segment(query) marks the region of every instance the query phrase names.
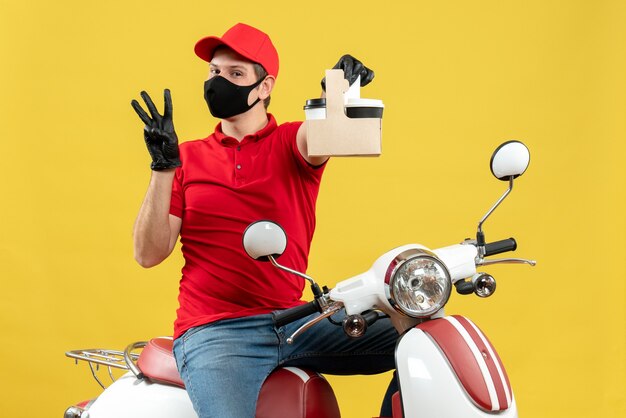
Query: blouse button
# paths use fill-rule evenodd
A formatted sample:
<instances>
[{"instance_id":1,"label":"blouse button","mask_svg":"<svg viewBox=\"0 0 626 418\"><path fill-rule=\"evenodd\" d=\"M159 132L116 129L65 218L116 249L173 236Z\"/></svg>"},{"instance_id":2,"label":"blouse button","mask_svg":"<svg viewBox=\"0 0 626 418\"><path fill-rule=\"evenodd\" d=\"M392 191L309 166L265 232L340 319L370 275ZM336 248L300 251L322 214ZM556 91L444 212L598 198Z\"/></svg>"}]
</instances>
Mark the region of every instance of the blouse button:
<instances>
[{"instance_id":1,"label":"blouse button","mask_svg":"<svg viewBox=\"0 0 626 418\"><path fill-rule=\"evenodd\" d=\"M241 165L239 164L237 164L236 168L239 169L241 169Z\"/></svg>"}]
</instances>

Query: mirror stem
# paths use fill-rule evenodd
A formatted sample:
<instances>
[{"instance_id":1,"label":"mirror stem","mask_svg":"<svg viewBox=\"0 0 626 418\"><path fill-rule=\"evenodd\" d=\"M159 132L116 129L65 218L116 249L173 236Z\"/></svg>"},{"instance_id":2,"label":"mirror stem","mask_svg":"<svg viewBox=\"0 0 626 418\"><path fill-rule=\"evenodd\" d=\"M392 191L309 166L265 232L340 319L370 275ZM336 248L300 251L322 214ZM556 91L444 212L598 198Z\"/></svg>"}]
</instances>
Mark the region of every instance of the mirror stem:
<instances>
[{"instance_id":1,"label":"mirror stem","mask_svg":"<svg viewBox=\"0 0 626 418\"><path fill-rule=\"evenodd\" d=\"M312 277L305 274L289 268L281 265L277 263L273 255L267 255L268 259L270 260L271 264L277 268L295 275L300 277L310 282L313 293L316 298L322 296L323 293Z\"/></svg>"},{"instance_id":2,"label":"mirror stem","mask_svg":"<svg viewBox=\"0 0 626 418\"><path fill-rule=\"evenodd\" d=\"M482 229L483 224L487 219L495 210L510 193L513 188L514 175L509 178L509 188L505 192L479 222L478 225L477 238L477 242L481 258L484 256L484 247L486 243L484 233Z\"/></svg>"}]
</instances>

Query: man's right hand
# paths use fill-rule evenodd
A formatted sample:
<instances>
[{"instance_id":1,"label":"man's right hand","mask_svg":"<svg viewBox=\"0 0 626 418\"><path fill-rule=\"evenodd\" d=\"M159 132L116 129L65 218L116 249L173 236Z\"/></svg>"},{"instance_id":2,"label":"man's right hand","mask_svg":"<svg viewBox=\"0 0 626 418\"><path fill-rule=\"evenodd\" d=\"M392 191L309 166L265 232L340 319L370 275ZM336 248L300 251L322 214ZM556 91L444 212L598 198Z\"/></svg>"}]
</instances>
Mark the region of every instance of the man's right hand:
<instances>
[{"instance_id":1,"label":"man's right hand","mask_svg":"<svg viewBox=\"0 0 626 418\"><path fill-rule=\"evenodd\" d=\"M136 100L131 100L131 105L145 125L144 130L144 137L147 147L152 159L151 170L160 171L175 168L181 166L179 155L178 142L177 136L174 129L172 116L173 114L172 102L169 89L165 89L164 94L164 115L160 115L149 95L144 90L140 93L152 117L150 117Z\"/></svg>"},{"instance_id":2,"label":"man's right hand","mask_svg":"<svg viewBox=\"0 0 626 418\"><path fill-rule=\"evenodd\" d=\"M342 56L332 69L340 69L344 71L344 78L352 85L360 75L360 86L363 87L370 83L373 79L375 74L372 70L365 66L362 62L350 55L348 54ZM326 80L324 76L321 82L322 88L326 92Z\"/></svg>"}]
</instances>

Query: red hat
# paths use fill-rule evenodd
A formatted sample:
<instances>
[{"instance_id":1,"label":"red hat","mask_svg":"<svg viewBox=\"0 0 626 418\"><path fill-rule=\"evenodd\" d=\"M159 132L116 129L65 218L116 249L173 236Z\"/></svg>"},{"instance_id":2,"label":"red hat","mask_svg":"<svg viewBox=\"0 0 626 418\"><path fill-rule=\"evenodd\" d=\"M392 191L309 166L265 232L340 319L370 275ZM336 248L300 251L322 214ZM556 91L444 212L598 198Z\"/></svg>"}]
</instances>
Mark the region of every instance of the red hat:
<instances>
[{"instance_id":1,"label":"red hat","mask_svg":"<svg viewBox=\"0 0 626 418\"><path fill-rule=\"evenodd\" d=\"M246 24L238 23L225 32L221 38L214 36L205 37L197 42L194 49L197 56L208 62L212 59L214 51L219 46L224 44L246 58L263 66L268 74L277 77L279 66L279 61L278 54L268 35L261 31Z\"/></svg>"}]
</instances>

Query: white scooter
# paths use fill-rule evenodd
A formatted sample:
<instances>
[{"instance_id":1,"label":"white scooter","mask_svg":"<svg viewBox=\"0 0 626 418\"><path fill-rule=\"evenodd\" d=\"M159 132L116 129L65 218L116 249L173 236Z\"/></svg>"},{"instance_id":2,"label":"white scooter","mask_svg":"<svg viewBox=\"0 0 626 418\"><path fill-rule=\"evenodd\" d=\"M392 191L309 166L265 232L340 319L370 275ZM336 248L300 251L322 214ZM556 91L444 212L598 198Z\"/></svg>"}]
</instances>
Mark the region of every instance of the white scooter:
<instances>
[{"instance_id":1,"label":"white scooter","mask_svg":"<svg viewBox=\"0 0 626 418\"><path fill-rule=\"evenodd\" d=\"M318 316L301 327L287 339L288 343L324 319L346 312L342 324L347 337L357 338L367 333L367 327L382 316L388 316L400 335L396 348L396 370L400 390L393 398L393 418L470 418L517 417L515 399L504 367L494 348L474 323L462 316L445 316L443 310L454 286L458 293L489 297L495 292L496 282L491 275L477 272L477 267L503 263L536 265L534 261L514 258L486 259L487 256L515 250L517 245L513 238L487 244L482 225L512 190L514 179L526 171L530 159L528 149L520 141L510 141L498 146L491 159L491 171L498 179L510 182L508 189L479 222L476 239L433 250L418 244L410 244L394 249L379 257L368 271L338 283L332 290L322 289L309 276L278 264L275 259L286 249L287 238L281 227L270 221L256 221L245 230L243 241L245 250L252 258L271 262L275 267L303 277L310 282L314 297L312 302L275 314L274 320L278 327L317 312ZM172 339L164 337L129 345L124 351L94 349L69 351L66 356L88 363L94 377L103 387L96 370L102 365L106 367L113 382L98 398L72 406L65 411L65 418L197 417L178 374L171 351ZM283 417L294 418L339 418L340 414L334 394L323 376L309 370L287 367L275 370L263 385L257 404L257 418ZM111 368L130 370L118 379L114 378ZM143 347L141 355L134 352Z\"/></svg>"}]
</instances>

